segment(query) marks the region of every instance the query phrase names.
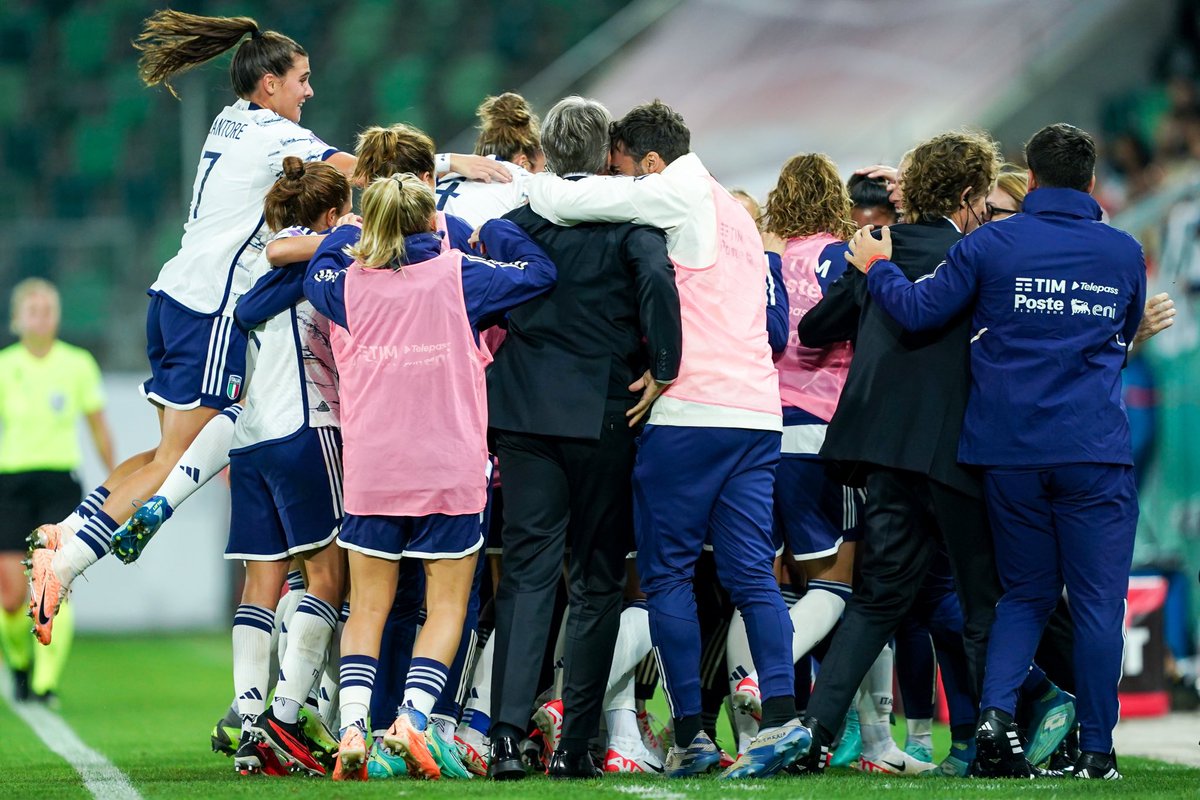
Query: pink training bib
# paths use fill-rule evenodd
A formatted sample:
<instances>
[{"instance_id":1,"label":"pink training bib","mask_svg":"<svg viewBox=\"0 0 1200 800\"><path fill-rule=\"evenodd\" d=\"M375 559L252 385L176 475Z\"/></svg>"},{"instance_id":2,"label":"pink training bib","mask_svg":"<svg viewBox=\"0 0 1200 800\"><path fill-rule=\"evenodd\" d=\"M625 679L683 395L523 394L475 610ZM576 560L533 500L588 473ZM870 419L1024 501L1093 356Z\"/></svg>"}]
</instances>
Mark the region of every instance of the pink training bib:
<instances>
[{"instance_id":1,"label":"pink training bib","mask_svg":"<svg viewBox=\"0 0 1200 800\"><path fill-rule=\"evenodd\" d=\"M848 341L821 348L811 348L800 344L796 328L799 321L823 296L816 275L820 255L825 246L841 241L829 233L819 233L811 236L789 239L782 256L783 274L790 307L788 343L784 352L774 358L779 372L780 394L783 405L802 409L828 422L832 417L845 382L852 355L852 348Z\"/></svg>"},{"instance_id":2,"label":"pink training bib","mask_svg":"<svg viewBox=\"0 0 1200 800\"><path fill-rule=\"evenodd\" d=\"M678 378L666 390L664 395L681 400L780 415L778 375L772 359L766 328L766 305L765 294L767 266L760 234L744 208L722 186L710 177L716 210L718 250L714 264L700 267L675 263L682 327L682 353Z\"/></svg>"},{"instance_id":3,"label":"pink training bib","mask_svg":"<svg viewBox=\"0 0 1200 800\"><path fill-rule=\"evenodd\" d=\"M347 330L338 327L332 343L340 377L345 510L356 515L423 516L436 513L458 515L482 512L486 501L487 450L486 446L487 408L483 357L475 341L466 311L461 278L462 252L451 250L431 260L393 269L365 269L355 264L347 270L345 289Z\"/></svg>"}]
</instances>

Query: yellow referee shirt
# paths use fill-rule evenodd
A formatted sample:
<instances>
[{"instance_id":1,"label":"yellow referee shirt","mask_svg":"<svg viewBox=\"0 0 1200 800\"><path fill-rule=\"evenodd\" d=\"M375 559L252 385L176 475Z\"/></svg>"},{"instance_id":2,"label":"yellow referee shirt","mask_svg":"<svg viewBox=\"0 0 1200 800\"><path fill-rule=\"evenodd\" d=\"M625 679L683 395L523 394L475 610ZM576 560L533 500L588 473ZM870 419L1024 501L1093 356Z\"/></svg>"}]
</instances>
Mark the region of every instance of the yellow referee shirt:
<instances>
[{"instance_id":1,"label":"yellow referee shirt","mask_svg":"<svg viewBox=\"0 0 1200 800\"><path fill-rule=\"evenodd\" d=\"M0 351L0 474L47 470L69 471L78 467L81 457L75 424L80 416L100 410L104 404L99 367L93 357L83 349L56 340L45 357L36 358L18 342Z\"/></svg>"}]
</instances>

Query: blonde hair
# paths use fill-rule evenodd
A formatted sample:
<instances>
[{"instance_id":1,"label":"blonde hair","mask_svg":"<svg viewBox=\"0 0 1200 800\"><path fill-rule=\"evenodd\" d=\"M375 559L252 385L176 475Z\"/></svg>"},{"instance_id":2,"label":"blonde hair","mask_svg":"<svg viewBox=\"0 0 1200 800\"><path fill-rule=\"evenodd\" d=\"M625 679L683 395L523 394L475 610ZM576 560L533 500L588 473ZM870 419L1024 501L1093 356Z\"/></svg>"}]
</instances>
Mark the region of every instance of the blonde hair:
<instances>
[{"instance_id":1,"label":"blonde hair","mask_svg":"<svg viewBox=\"0 0 1200 800\"><path fill-rule=\"evenodd\" d=\"M851 215L852 205L847 187L841 180L835 163L823 153L805 153L794 156L784 164L776 185L768 195L765 213L764 227L768 231L786 239L813 235L819 233L829 233L843 240L849 239L856 230Z\"/></svg>"},{"instance_id":2,"label":"blonde hair","mask_svg":"<svg viewBox=\"0 0 1200 800\"><path fill-rule=\"evenodd\" d=\"M1027 171L1014 164L1006 163L1001 168L995 182L996 187L1011 197L1016 201L1017 210L1021 210L1028 191L1028 176Z\"/></svg>"},{"instance_id":3,"label":"blonde hair","mask_svg":"<svg viewBox=\"0 0 1200 800\"><path fill-rule=\"evenodd\" d=\"M356 151L357 162L351 179L356 185L365 186L375 179L399 173L411 173L419 176L425 172L436 178L434 142L422 131L412 126L400 123L387 127L371 126L358 135Z\"/></svg>"},{"instance_id":4,"label":"blonde hair","mask_svg":"<svg viewBox=\"0 0 1200 800\"><path fill-rule=\"evenodd\" d=\"M745 206L754 220L756 227L760 224L762 217L762 207L756 198L746 190L741 188L729 188L728 190L731 195Z\"/></svg>"},{"instance_id":5,"label":"blonde hair","mask_svg":"<svg viewBox=\"0 0 1200 800\"><path fill-rule=\"evenodd\" d=\"M531 160L536 160L542 149L538 118L522 95L511 92L506 92L498 96L488 96L476 111L480 124L475 149L477 155L493 155L510 162L518 155L524 155Z\"/></svg>"},{"instance_id":6,"label":"blonde hair","mask_svg":"<svg viewBox=\"0 0 1200 800\"><path fill-rule=\"evenodd\" d=\"M18 282L14 287L11 294L10 311L10 331L16 336L20 337L22 333L18 327L17 320L21 305L30 297L39 293L47 294L54 300L55 304L61 306L60 295L55 285L49 281L39 277L31 277Z\"/></svg>"},{"instance_id":7,"label":"blonde hair","mask_svg":"<svg viewBox=\"0 0 1200 800\"><path fill-rule=\"evenodd\" d=\"M367 268L393 267L398 269L404 262L404 237L432 230L431 222L436 212L436 204L432 190L423 180L409 172L378 178L373 181L362 196L363 229L359 242L345 251L360 265Z\"/></svg>"}]
</instances>

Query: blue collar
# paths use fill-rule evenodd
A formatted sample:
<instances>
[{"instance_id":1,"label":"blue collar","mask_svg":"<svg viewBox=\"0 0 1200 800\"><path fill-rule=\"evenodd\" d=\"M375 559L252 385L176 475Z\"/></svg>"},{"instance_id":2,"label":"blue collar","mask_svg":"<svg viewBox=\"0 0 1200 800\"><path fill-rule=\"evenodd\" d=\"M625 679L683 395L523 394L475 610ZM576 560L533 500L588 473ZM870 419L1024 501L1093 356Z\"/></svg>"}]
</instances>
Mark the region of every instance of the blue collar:
<instances>
[{"instance_id":1,"label":"blue collar","mask_svg":"<svg viewBox=\"0 0 1200 800\"><path fill-rule=\"evenodd\" d=\"M1063 188L1038 188L1028 193L1021 208L1025 214L1054 214L1093 220L1101 220L1103 210L1090 194L1078 190Z\"/></svg>"},{"instance_id":2,"label":"blue collar","mask_svg":"<svg viewBox=\"0 0 1200 800\"><path fill-rule=\"evenodd\" d=\"M406 236L404 240L405 252L403 262L409 264L424 262L437 257L441 253L442 241L442 236L440 232L428 232Z\"/></svg>"}]
</instances>

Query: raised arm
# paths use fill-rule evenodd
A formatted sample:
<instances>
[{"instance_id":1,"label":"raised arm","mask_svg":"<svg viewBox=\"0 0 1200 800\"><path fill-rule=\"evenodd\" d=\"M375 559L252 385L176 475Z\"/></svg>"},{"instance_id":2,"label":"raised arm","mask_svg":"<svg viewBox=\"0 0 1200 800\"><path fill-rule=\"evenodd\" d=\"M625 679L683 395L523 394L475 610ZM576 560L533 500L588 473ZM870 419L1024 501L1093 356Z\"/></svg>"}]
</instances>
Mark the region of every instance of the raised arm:
<instances>
[{"instance_id":1,"label":"raised arm","mask_svg":"<svg viewBox=\"0 0 1200 800\"><path fill-rule=\"evenodd\" d=\"M909 331L939 329L974 301L978 286L978 279L969 248L970 242L964 239L952 247L945 260L931 273L911 282L891 260L891 240L889 228L883 227L881 240L870 236L871 226L866 226L853 236L846 259L867 276L867 285L873 299L894 319Z\"/></svg>"},{"instance_id":2,"label":"raised arm","mask_svg":"<svg viewBox=\"0 0 1200 800\"><path fill-rule=\"evenodd\" d=\"M264 249L268 261L273 268L307 261L311 258L325 238L327 234L314 234L310 235L286 236L271 240Z\"/></svg>"},{"instance_id":3,"label":"raised arm","mask_svg":"<svg viewBox=\"0 0 1200 800\"><path fill-rule=\"evenodd\" d=\"M473 326L480 330L482 322L501 314L537 296L553 286L557 278L556 267L542 249L517 224L505 219L494 219L484 224L479 232L479 238L487 257L463 253L462 280L468 316Z\"/></svg>"},{"instance_id":4,"label":"raised arm","mask_svg":"<svg viewBox=\"0 0 1200 800\"><path fill-rule=\"evenodd\" d=\"M532 177L529 186L530 205L534 212L556 224L571 225L583 222L632 222L668 230L682 224L696 199L660 174L645 175L637 178L596 176L575 180L566 180L544 172ZM706 188L698 184L701 191Z\"/></svg>"}]
</instances>

